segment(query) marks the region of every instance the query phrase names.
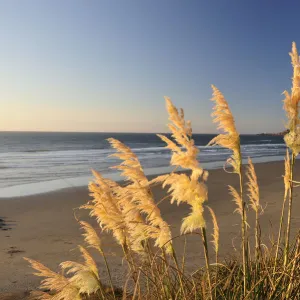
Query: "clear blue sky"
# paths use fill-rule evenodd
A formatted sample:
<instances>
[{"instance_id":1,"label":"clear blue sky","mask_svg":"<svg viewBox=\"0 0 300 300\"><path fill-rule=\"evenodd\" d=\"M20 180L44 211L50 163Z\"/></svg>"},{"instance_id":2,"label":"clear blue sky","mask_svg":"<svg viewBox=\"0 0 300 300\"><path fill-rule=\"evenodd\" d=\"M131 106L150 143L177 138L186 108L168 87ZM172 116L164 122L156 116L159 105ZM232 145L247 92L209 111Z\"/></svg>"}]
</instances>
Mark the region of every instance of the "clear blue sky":
<instances>
[{"instance_id":1,"label":"clear blue sky","mask_svg":"<svg viewBox=\"0 0 300 300\"><path fill-rule=\"evenodd\" d=\"M122 131L155 132L166 131L167 116L162 96L169 95L175 104L185 109L187 118L192 120L194 132L216 132L210 116L212 105L210 84L215 84L225 95L236 118L237 125L241 133L283 130L282 91L290 88L292 72L289 55L292 40L300 45L299 21L300 1L251 1L209 0L201 1L129 0L85 1L69 0L28 1L0 0L0 130L95 131Z\"/></svg>"}]
</instances>

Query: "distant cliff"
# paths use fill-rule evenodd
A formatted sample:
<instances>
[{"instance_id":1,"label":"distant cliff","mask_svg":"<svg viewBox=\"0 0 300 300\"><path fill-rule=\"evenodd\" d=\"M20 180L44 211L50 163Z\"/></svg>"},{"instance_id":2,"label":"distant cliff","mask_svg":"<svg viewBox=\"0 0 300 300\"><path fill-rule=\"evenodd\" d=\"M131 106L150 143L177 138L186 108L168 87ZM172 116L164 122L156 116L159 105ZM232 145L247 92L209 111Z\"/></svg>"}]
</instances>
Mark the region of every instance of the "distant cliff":
<instances>
[{"instance_id":1,"label":"distant cliff","mask_svg":"<svg viewBox=\"0 0 300 300\"><path fill-rule=\"evenodd\" d=\"M261 133L256 135L264 135L279 136L283 136L289 132L288 128L287 130L281 132L275 133Z\"/></svg>"}]
</instances>

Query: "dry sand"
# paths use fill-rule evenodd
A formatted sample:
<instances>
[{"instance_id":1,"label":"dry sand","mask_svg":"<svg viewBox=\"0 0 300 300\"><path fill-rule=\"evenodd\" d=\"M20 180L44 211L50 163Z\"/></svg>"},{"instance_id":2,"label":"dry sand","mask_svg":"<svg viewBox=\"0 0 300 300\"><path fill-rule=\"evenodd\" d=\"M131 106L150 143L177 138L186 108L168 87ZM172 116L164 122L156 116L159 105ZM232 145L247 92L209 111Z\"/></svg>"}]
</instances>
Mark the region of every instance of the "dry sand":
<instances>
[{"instance_id":1,"label":"dry sand","mask_svg":"<svg viewBox=\"0 0 300 300\"><path fill-rule=\"evenodd\" d=\"M0 200L0 228L0 299L24 299L16 296L8 297L8 293L22 292L36 288L39 283L39 278L32 275L32 271L29 267L27 262L23 260L24 256L40 261L56 271L60 262L66 260L80 260L76 246L83 243L78 224L74 217L74 213L81 220L91 220L85 211L72 210L86 202L89 198L87 188L72 188L45 194ZM233 243L238 249L239 245L238 237L239 233L239 216L232 213L236 208L229 195L227 185L230 184L237 187L238 179L235 174L227 174L222 170L212 170L208 179L209 195L209 200L207 204L213 208L217 216L220 229L220 248L222 256L234 255ZM277 231L283 196L283 185L282 174L284 173L283 162L255 164L259 181L261 194L261 202L265 210L264 214L261 218L261 224L264 234L265 242L269 245L269 238ZM109 235L101 234L102 242L106 251L115 281L120 283L124 278L125 272L122 266L121 251L114 241ZM165 201L160 204L163 217L172 227L173 235L178 236L181 220L189 211L188 207L184 205L178 207ZM203 253L199 235L187 236L187 246L188 250L186 256L188 266L191 270L195 270L203 258ZM293 211L292 230L293 235L300 229L300 218L299 214L300 208L299 189L295 189L295 195ZM166 194L160 187L155 187L153 191L157 202ZM175 240L175 247L180 256L182 252L184 237ZM206 210L207 227L210 235L211 224L209 215ZM300 180L300 169L296 169L295 178ZM103 270L101 259L99 260L100 270ZM249 222L253 226L253 219L250 215ZM89 221L98 228L94 220Z\"/></svg>"}]
</instances>

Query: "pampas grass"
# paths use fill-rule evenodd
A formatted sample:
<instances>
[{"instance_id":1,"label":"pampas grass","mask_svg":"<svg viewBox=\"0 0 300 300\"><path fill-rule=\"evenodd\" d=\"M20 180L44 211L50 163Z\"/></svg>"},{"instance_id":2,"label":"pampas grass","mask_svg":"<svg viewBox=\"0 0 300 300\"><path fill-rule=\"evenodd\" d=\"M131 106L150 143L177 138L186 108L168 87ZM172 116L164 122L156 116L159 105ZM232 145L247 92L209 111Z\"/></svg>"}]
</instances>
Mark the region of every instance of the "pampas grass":
<instances>
[{"instance_id":1,"label":"pampas grass","mask_svg":"<svg viewBox=\"0 0 300 300\"><path fill-rule=\"evenodd\" d=\"M120 165L112 167L121 171L121 176L125 177L125 180L129 182L125 191L126 195L124 196L130 198L129 202L131 202L140 213L146 215L145 221L149 226L142 228L136 228L137 232L136 236L143 236L145 231L148 236L155 239L155 245L166 250L167 254L171 252L171 232L167 223L162 219L160 211L154 201L152 193L150 189L148 180L143 171L143 169L136 155L131 150L131 149L116 139L110 138L108 140L113 148L118 152L112 155L122 160ZM137 220L136 223L141 223L141 220ZM122 206L126 209L126 204Z\"/></svg>"},{"instance_id":2,"label":"pampas grass","mask_svg":"<svg viewBox=\"0 0 300 300\"><path fill-rule=\"evenodd\" d=\"M241 217L241 235L242 245L238 250L240 257L220 261L218 256L220 232L218 217L210 207L206 206L209 191L207 186L208 172L202 168L198 158L199 151L193 140L191 123L185 120L184 111L176 108L169 97L165 98L169 121L168 127L171 132L171 139L163 135L158 135L171 152L170 165L175 169L169 174L161 175L149 181L145 174L137 156L131 149L120 141L112 138L107 139L116 152L112 155L120 160L120 164L112 168L120 171L125 181L121 184L106 178L94 170L94 181L89 184L89 189L92 200L81 207L90 211L90 216L97 220L99 227L97 231L86 221L79 221L87 247L78 246L83 259L83 263L67 261L61 263L59 273L53 271L36 261L26 258L32 268L36 270L36 275L44 278L40 284L41 291L34 291L32 295L33 299L69 300L90 299L156 299L161 300L186 299L300 299L300 231L293 241L290 236L294 184L293 171L296 157L300 150L298 106L300 99L300 67L298 53L294 42L291 54L293 70L293 83L291 93L285 91L284 109L286 113L289 132L285 137L287 148L285 160L284 193L277 243L269 249L264 245L261 236L260 220L263 212L260 201L259 182L251 158L248 159L245 176L243 171L240 138L230 107L224 96L216 87L212 85L214 106L212 116L220 133L210 141L209 146L217 145L231 150L231 155L224 165L224 171L238 175L237 188L229 185L229 191L235 206L235 210ZM168 188L167 195L163 200L169 199L171 204L186 203L190 208L190 215L183 216L180 233L186 239L187 233L201 236L204 258L205 266L197 266L197 270L191 274L185 270L186 257L182 257L182 264L180 268L173 240L181 236L172 237L170 228L164 219L157 203L153 197L151 187L160 183L163 188ZM127 263L121 267L129 271L119 291L115 286L100 237L103 231L112 234L123 251L123 258ZM91 248L99 254L104 263L109 283L108 288L101 274L100 278L97 264L87 249ZM212 233L212 242L214 253L210 253L206 231L208 228ZM204 212L206 207L210 213L212 221L212 228L208 225ZM250 233L253 229L255 237L255 251L251 251ZM255 214L255 225L248 224L248 218L251 214ZM175 173L178 168L184 169L185 173ZM244 181L247 188L247 195L244 195ZM288 201L287 216L285 221L286 205ZM184 253L189 250L185 245ZM100 236L96 233L100 229Z\"/></svg>"},{"instance_id":3,"label":"pampas grass","mask_svg":"<svg viewBox=\"0 0 300 300\"><path fill-rule=\"evenodd\" d=\"M248 158L248 162L247 175L246 173L248 180L247 184L248 190L248 194L250 207L252 208L255 213L255 256L258 261L258 256L260 253L260 232L259 215L261 214L262 210L260 203L259 187L257 178L254 166L252 162L251 158Z\"/></svg>"},{"instance_id":4,"label":"pampas grass","mask_svg":"<svg viewBox=\"0 0 300 300\"><path fill-rule=\"evenodd\" d=\"M213 93L213 97L212 99L215 103L212 114L213 122L218 124L217 129L218 129L225 133L221 133L210 141L208 145L218 145L222 147L227 148L232 151L231 157L227 159L224 169L226 171L226 164L229 164L233 170L232 172L239 175L240 192L239 195L234 188L230 186L229 188L234 200L238 206L237 210L241 216L242 238L243 266L243 277L244 297L246 296L247 288L247 275L248 271L247 269L248 253L246 236L247 234L247 229L245 203L243 200L243 185L242 164L242 160L240 148L240 137L235 125L235 121L228 104L223 94L212 84Z\"/></svg>"},{"instance_id":5,"label":"pampas grass","mask_svg":"<svg viewBox=\"0 0 300 300\"><path fill-rule=\"evenodd\" d=\"M300 151L300 129L299 112L300 90L300 64L299 57L295 41L292 45L292 50L290 53L291 61L293 68L292 87L290 95L288 91L284 91L285 98L283 107L285 111L288 120L287 124L288 134L285 135L284 139L288 148L291 150L292 154L291 154L289 175L290 175L288 211L288 216L286 232L285 255L285 267L288 262L288 252L290 237L291 219L293 199L293 171L295 160L298 155Z\"/></svg>"}]
</instances>

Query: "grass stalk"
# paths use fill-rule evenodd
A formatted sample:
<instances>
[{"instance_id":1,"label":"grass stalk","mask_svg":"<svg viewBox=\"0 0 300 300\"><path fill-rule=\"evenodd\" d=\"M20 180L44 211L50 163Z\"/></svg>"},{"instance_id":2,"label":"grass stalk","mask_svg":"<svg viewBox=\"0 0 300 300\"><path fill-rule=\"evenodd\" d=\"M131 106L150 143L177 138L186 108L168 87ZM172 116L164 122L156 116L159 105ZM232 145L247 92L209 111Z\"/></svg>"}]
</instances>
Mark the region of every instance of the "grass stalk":
<instances>
[{"instance_id":1,"label":"grass stalk","mask_svg":"<svg viewBox=\"0 0 300 300\"><path fill-rule=\"evenodd\" d=\"M240 158L240 166L239 179L240 191L240 195L242 203L242 247L243 267L243 295L245 298L247 291L247 250L246 231L246 212L245 208L246 204L243 200L243 185L242 170L242 166L241 155Z\"/></svg>"},{"instance_id":2,"label":"grass stalk","mask_svg":"<svg viewBox=\"0 0 300 300\"><path fill-rule=\"evenodd\" d=\"M256 211L255 222L255 255L257 263L259 261L260 249L260 229L258 211Z\"/></svg>"},{"instance_id":3,"label":"grass stalk","mask_svg":"<svg viewBox=\"0 0 300 300\"><path fill-rule=\"evenodd\" d=\"M97 291L98 296L101 296L101 299L104 299L102 300L106 299L104 293L103 285L102 285L101 281L97 279L97 280L99 284L99 291ZM100 290L100 294L99 292Z\"/></svg>"},{"instance_id":4,"label":"grass stalk","mask_svg":"<svg viewBox=\"0 0 300 300\"><path fill-rule=\"evenodd\" d=\"M255 274L254 281L259 280L260 276L259 272L260 270L260 259L262 255L261 254L261 249L260 230L259 217L259 213L258 208L255 212ZM250 265L249 269L250 269L252 265L251 260L251 253L249 253L250 264ZM249 270L248 271L251 275L252 270ZM250 252L250 245L248 245L249 252ZM251 288L251 283L250 286ZM256 292L256 287L255 290Z\"/></svg>"},{"instance_id":5,"label":"grass stalk","mask_svg":"<svg viewBox=\"0 0 300 300\"><path fill-rule=\"evenodd\" d=\"M100 252L104 260L107 272L109 277L110 285L112 290L113 298L116 300L116 298L113 285L111 273L110 271L106 257L103 251L101 250Z\"/></svg>"},{"instance_id":6,"label":"grass stalk","mask_svg":"<svg viewBox=\"0 0 300 300\"><path fill-rule=\"evenodd\" d=\"M201 230L202 235L202 239L204 250L205 260L207 272L208 283L209 287L210 298L212 299L212 288L211 279L210 268L208 252L208 246L206 234L206 231L205 227L202 227Z\"/></svg>"},{"instance_id":7,"label":"grass stalk","mask_svg":"<svg viewBox=\"0 0 300 300\"><path fill-rule=\"evenodd\" d=\"M215 290L215 299L217 299L217 293L218 277L218 251L216 251L215 256L216 267L215 282L215 288L214 286Z\"/></svg>"},{"instance_id":8,"label":"grass stalk","mask_svg":"<svg viewBox=\"0 0 300 300\"><path fill-rule=\"evenodd\" d=\"M132 275L132 277L135 283L136 283L137 279L136 274L136 270L134 262L129 250L129 249L126 242L122 245L122 249L125 256L125 258L128 263L129 268Z\"/></svg>"},{"instance_id":9,"label":"grass stalk","mask_svg":"<svg viewBox=\"0 0 300 300\"><path fill-rule=\"evenodd\" d=\"M285 252L284 257L284 267L286 267L288 260L289 247L290 239L291 220L292 209L293 199L293 172L295 161L295 155L296 154L292 153L291 165L290 184L289 200L288 211L287 227L286 234Z\"/></svg>"},{"instance_id":10,"label":"grass stalk","mask_svg":"<svg viewBox=\"0 0 300 300\"><path fill-rule=\"evenodd\" d=\"M273 272L274 274L276 270L278 257L279 249L281 241L282 228L283 226L284 214L286 203L286 197L284 197L284 198L281 211L280 223L279 228L277 242L275 256L275 258Z\"/></svg>"},{"instance_id":11,"label":"grass stalk","mask_svg":"<svg viewBox=\"0 0 300 300\"><path fill-rule=\"evenodd\" d=\"M293 265L292 267L291 276L287 291L286 298L289 299L291 288L294 281L294 275L296 268L297 263L299 263L300 244L300 231L298 234L297 240L297 244L295 252Z\"/></svg>"},{"instance_id":12,"label":"grass stalk","mask_svg":"<svg viewBox=\"0 0 300 300\"><path fill-rule=\"evenodd\" d=\"M180 269L176 255L175 251L172 245L172 255L174 262L176 266L177 271L179 278L181 288L183 297L185 298L183 299L187 299L187 298L184 287L183 283L182 274L180 270Z\"/></svg>"},{"instance_id":13,"label":"grass stalk","mask_svg":"<svg viewBox=\"0 0 300 300\"><path fill-rule=\"evenodd\" d=\"M154 283L155 288L157 289L157 276L155 276L154 272L154 268L152 262L153 262L151 252L152 254L151 250L148 239L146 242L146 247L145 247L147 255L149 266L149 268L151 272L152 279Z\"/></svg>"},{"instance_id":14,"label":"grass stalk","mask_svg":"<svg viewBox=\"0 0 300 300\"><path fill-rule=\"evenodd\" d=\"M165 274L167 274L167 275L162 277L164 278L166 277L167 280L166 280L169 287L168 290L169 293L170 291L171 284L169 268L169 264L165 250L166 249L162 249L163 257L164 258L163 261L165 268ZM181 283L181 280L180 282L182 290L183 288L183 287ZM178 268L177 269L178 271Z\"/></svg>"}]
</instances>

